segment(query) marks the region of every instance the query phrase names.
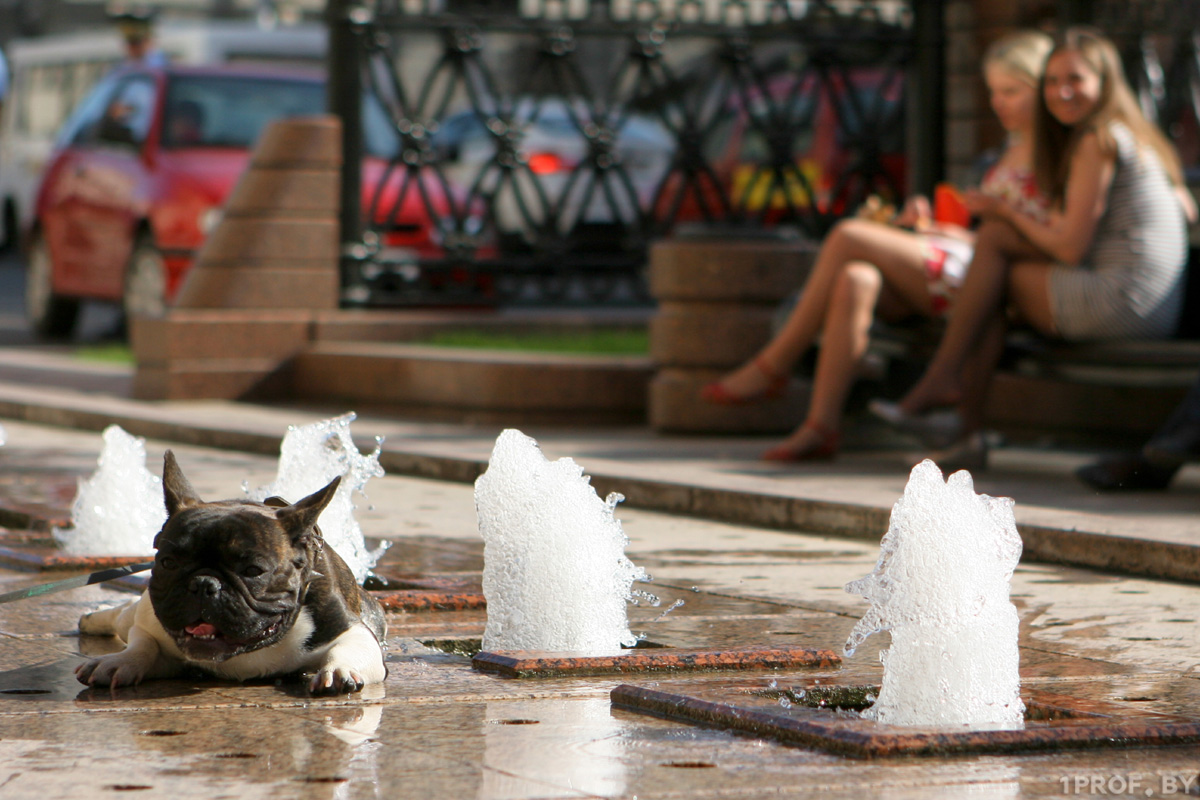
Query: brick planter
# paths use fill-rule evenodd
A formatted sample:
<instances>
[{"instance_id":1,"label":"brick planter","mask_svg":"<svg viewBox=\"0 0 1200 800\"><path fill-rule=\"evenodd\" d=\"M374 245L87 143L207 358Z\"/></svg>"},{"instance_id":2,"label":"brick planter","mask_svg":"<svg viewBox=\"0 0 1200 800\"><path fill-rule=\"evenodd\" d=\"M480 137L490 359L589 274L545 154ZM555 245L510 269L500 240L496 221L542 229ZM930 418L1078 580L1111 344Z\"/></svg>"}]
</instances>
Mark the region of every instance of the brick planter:
<instances>
[{"instance_id":1,"label":"brick planter","mask_svg":"<svg viewBox=\"0 0 1200 800\"><path fill-rule=\"evenodd\" d=\"M720 407L699 398L701 387L752 357L771 338L774 316L780 304L801 286L815 257L816 245L806 241L714 238L689 238L661 241L653 246L650 256L650 287L659 309L650 326L650 351L657 370L648 390L648 420L653 429L669 432L773 433L790 430L802 421L808 394L806 383L793 378L782 398L743 407Z\"/></svg>"},{"instance_id":2,"label":"brick planter","mask_svg":"<svg viewBox=\"0 0 1200 800\"><path fill-rule=\"evenodd\" d=\"M199 251L171 310L163 318L135 318L130 322L131 341L138 365L134 381L134 396L144 399L238 398L281 394L287 389L282 369L289 359L309 345L316 312L337 310L339 286L337 226L340 156L340 122L332 116L281 119L266 128L224 209L222 220Z\"/></svg>"}]
</instances>

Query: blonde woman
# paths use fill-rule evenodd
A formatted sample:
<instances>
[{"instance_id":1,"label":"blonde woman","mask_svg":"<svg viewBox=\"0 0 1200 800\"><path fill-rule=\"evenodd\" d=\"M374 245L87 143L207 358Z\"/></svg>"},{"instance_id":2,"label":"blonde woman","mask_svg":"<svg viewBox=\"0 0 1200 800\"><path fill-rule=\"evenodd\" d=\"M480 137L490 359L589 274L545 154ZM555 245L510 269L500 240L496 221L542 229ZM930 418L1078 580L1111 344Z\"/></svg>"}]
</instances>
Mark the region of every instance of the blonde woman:
<instances>
[{"instance_id":1,"label":"blonde woman","mask_svg":"<svg viewBox=\"0 0 1200 800\"><path fill-rule=\"evenodd\" d=\"M1107 38L1088 28L1072 28L1062 33L1046 63L1038 109L1034 161L1038 184L1054 205L1050 220L1035 220L1004 201L991 201L977 210L983 217L972 267L960 292L957 309L925 374L899 403L872 401L872 412L903 429L918 430L926 413L940 406L958 405L967 435L981 427L982 395L964 396L964 369L993 371L1010 313L1014 312L1044 335L1073 341L1107 339L1160 339L1174 335L1182 308L1187 247L1186 221L1195 217L1195 208L1184 184L1180 159L1170 142L1143 114L1124 76L1117 49Z\"/></svg>"},{"instance_id":2,"label":"blonde woman","mask_svg":"<svg viewBox=\"0 0 1200 800\"><path fill-rule=\"evenodd\" d=\"M827 235L795 308L779 332L750 362L703 389L702 396L710 402L725 405L746 404L781 393L795 364L820 335L821 343L806 420L783 442L762 454L765 460L796 461L832 458L838 450L844 403L867 345L873 317L895 320L915 315L938 317L950 310L972 257L973 233L959 226L928 223L928 201L909 202L898 223L915 224L917 231L863 219L844 219ZM1038 85L1043 63L1052 45L1049 35L1027 30L1004 37L989 48L982 63L992 108L1010 137L1002 156L982 180L981 191L1035 218L1045 216L1045 204L1035 187L1032 169L1032 137Z\"/></svg>"}]
</instances>

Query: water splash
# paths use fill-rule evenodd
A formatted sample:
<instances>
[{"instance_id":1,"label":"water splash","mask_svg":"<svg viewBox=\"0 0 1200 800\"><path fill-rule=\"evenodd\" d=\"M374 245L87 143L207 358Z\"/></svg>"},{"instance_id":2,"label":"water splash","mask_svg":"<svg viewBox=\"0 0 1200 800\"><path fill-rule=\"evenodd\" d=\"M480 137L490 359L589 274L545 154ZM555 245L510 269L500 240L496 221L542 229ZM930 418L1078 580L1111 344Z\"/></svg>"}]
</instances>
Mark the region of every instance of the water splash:
<instances>
[{"instance_id":1,"label":"water splash","mask_svg":"<svg viewBox=\"0 0 1200 800\"><path fill-rule=\"evenodd\" d=\"M72 524L69 528L53 528L52 535L64 552L75 555L140 555L153 553L153 540L167 519L161 479L147 470L144 440L131 435L115 424L102 432L103 444L96 471L89 478L80 479L71 514Z\"/></svg>"},{"instance_id":2,"label":"water splash","mask_svg":"<svg viewBox=\"0 0 1200 800\"><path fill-rule=\"evenodd\" d=\"M676 609L685 605L685 601L681 599L676 599L671 605L664 610L650 622L656 623L662 620Z\"/></svg>"},{"instance_id":3,"label":"water splash","mask_svg":"<svg viewBox=\"0 0 1200 800\"><path fill-rule=\"evenodd\" d=\"M879 654L885 671L877 702L863 714L880 722L902 725L959 724L1022 725L1024 708L1019 695L1018 615L1009 598L1010 581L1022 549L1013 514L1013 500L975 494L970 473L961 470L945 481L935 463L927 459L913 469L903 495L893 508L890 525L882 541L880 557L872 574L846 585L847 591L867 598L871 606L855 626L844 648L849 657L871 633L891 631L892 646Z\"/></svg>"},{"instance_id":4,"label":"water splash","mask_svg":"<svg viewBox=\"0 0 1200 800\"><path fill-rule=\"evenodd\" d=\"M360 453L350 434L350 425L357 418L353 412L344 415L299 427L290 425L280 447L280 457L276 479L272 483L254 490L243 487L250 499L261 500L273 495L294 502L322 488L339 475L344 477L333 498L318 520L323 537L347 564L360 584L367 577L385 548L368 550L362 530L354 517L353 493L365 494L364 488L370 478L384 476L384 470L379 462L383 439L377 438L375 451L365 456Z\"/></svg>"},{"instance_id":5,"label":"water splash","mask_svg":"<svg viewBox=\"0 0 1200 800\"><path fill-rule=\"evenodd\" d=\"M613 513L622 496L614 493L601 501L580 466L568 457L549 463L533 439L511 428L498 437L486 472L475 483L475 499L480 533L485 543L483 585L489 614L482 644L485 650L555 650L594 655L613 653L638 641L629 630L626 603L632 598L632 582L648 580L646 574L623 554L628 541Z\"/></svg>"}]
</instances>

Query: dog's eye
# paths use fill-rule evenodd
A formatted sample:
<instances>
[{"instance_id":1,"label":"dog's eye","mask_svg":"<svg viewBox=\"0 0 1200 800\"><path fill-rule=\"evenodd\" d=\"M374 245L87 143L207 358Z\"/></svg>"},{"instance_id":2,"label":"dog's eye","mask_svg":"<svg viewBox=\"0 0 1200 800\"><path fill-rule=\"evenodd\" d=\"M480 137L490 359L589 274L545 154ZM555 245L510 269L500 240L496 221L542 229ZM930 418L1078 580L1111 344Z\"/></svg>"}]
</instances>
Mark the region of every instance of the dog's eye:
<instances>
[{"instance_id":1,"label":"dog's eye","mask_svg":"<svg viewBox=\"0 0 1200 800\"><path fill-rule=\"evenodd\" d=\"M248 578L253 578L264 574L264 570L256 565L251 565L241 569L241 576Z\"/></svg>"},{"instance_id":2,"label":"dog's eye","mask_svg":"<svg viewBox=\"0 0 1200 800\"><path fill-rule=\"evenodd\" d=\"M170 556L160 556L158 560L158 566L168 570L173 570L178 567L178 563L176 559Z\"/></svg>"}]
</instances>

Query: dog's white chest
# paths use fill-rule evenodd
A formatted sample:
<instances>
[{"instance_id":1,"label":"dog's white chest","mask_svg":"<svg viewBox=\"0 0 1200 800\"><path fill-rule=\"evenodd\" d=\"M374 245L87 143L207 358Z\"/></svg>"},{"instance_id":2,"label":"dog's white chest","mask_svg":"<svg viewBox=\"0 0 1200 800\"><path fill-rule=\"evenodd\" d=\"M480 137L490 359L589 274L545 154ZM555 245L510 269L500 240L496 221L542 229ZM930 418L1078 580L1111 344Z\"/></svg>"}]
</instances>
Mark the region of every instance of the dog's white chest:
<instances>
[{"instance_id":1,"label":"dog's white chest","mask_svg":"<svg viewBox=\"0 0 1200 800\"><path fill-rule=\"evenodd\" d=\"M187 663L196 666L221 677L239 681L303 670L312 666L312 652L304 648L315 629L310 611L305 608L300 611L294 624L283 639L267 647L235 656L219 663L196 661L183 657Z\"/></svg>"}]
</instances>

